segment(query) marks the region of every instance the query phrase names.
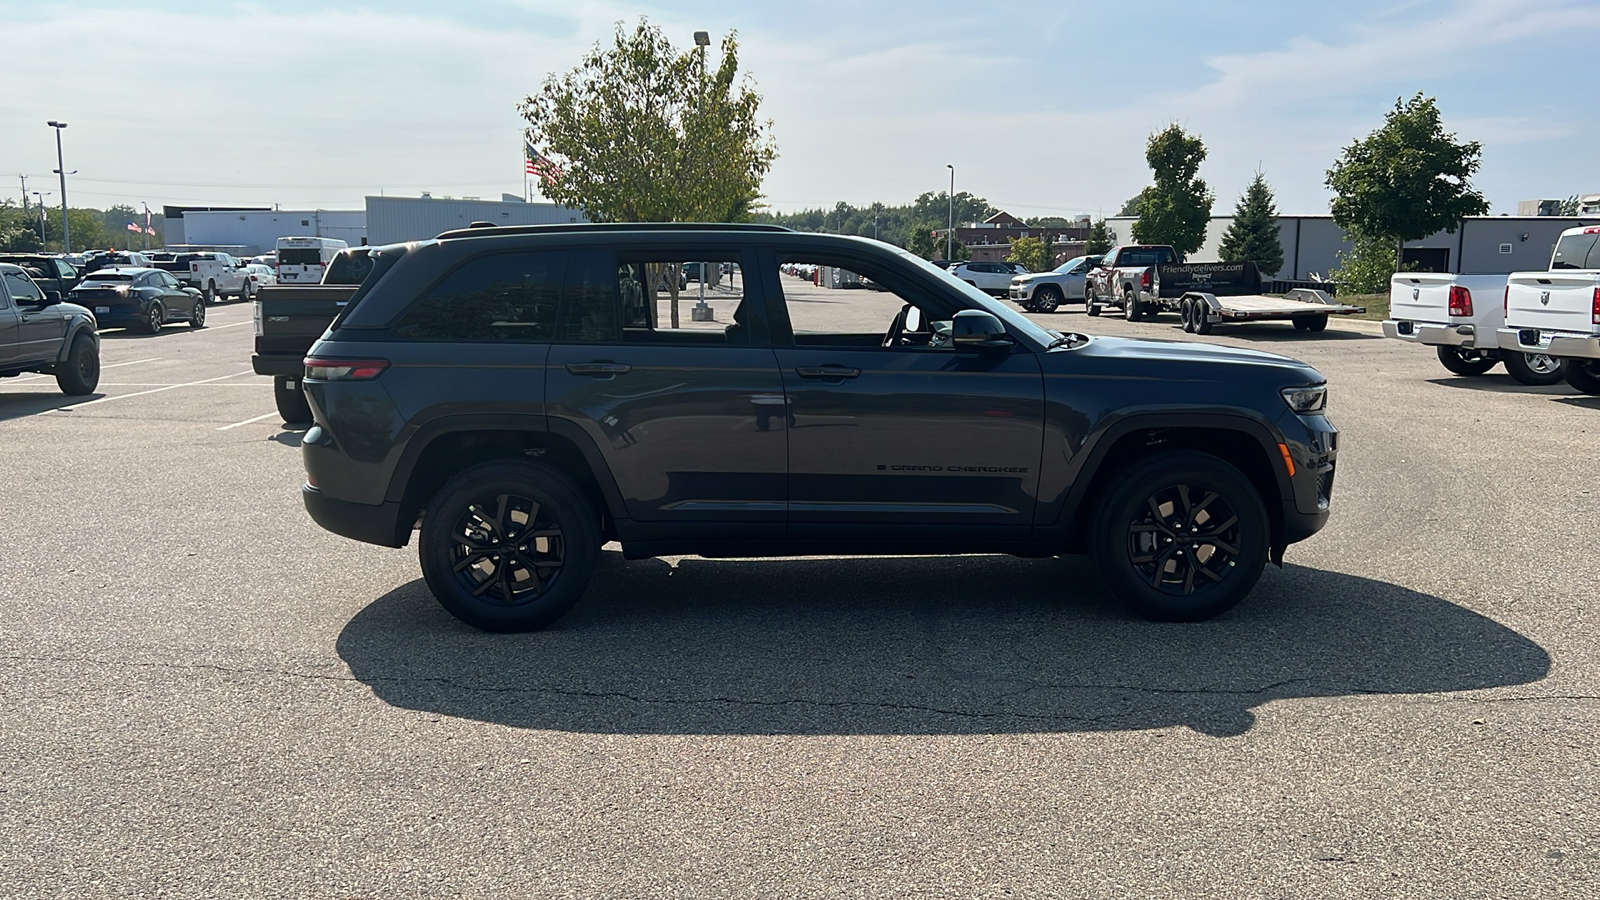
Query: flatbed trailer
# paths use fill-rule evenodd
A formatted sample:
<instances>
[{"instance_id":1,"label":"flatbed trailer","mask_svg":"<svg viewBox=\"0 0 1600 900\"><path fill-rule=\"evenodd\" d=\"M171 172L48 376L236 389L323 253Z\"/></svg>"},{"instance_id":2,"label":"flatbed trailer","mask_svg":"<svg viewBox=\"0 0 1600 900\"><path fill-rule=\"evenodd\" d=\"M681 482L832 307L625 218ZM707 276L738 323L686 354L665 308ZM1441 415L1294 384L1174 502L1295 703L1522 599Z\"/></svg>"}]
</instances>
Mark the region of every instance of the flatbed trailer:
<instances>
[{"instance_id":1,"label":"flatbed trailer","mask_svg":"<svg viewBox=\"0 0 1600 900\"><path fill-rule=\"evenodd\" d=\"M1174 302L1162 297L1162 307L1180 312L1185 332L1207 334L1217 325L1262 321L1290 321L1296 330L1323 332L1331 315L1353 315L1366 312L1365 307L1339 303L1321 289L1295 288L1279 298L1257 294L1230 296L1198 291L1187 291Z\"/></svg>"}]
</instances>

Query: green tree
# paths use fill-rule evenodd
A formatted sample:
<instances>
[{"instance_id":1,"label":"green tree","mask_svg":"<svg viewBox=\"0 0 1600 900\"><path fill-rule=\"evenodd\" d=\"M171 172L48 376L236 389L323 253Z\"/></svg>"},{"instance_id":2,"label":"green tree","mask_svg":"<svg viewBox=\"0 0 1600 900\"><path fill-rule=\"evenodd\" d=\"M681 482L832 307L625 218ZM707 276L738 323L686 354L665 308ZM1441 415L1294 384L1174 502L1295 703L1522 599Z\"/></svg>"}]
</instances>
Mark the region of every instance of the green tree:
<instances>
[{"instance_id":1,"label":"green tree","mask_svg":"<svg viewBox=\"0 0 1600 900\"><path fill-rule=\"evenodd\" d=\"M1023 220L1028 226L1036 228L1059 228L1063 229L1077 227L1075 220L1064 217L1054 216L1027 217Z\"/></svg>"},{"instance_id":2,"label":"green tree","mask_svg":"<svg viewBox=\"0 0 1600 900\"><path fill-rule=\"evenodd\" d=\"M1579 195L1574 194L1565 200L1561 201L1557 210L1559 215L1564 216L1577 216L1579 209Z\"/></svg>"},{"instance_id":3,"label":"green tree","mask_svg":"<svg viewBox=\"0 0 1600 900\"><path fill-rule=\"evenodd\" d=\"M1148 185L1138 193L1124 202L1119 210L1118 215L1124 217L1141 215L1148 192L1153 189Z\"/></svg>"},{"instance_id":4,"label":"green tree","mask_svg":"<svg viewBox=\"0 0 1600 900\"><path fill-rule=\"evenodd\" d=\"M1019 263L1032 272L1041 272L1051 268L1054 260L1050 247L1042 239L1033 237L1022 237L1009 239L1010 249L1005 261Z\"/></svg>"},{"instance_id":5,"label":"green tree","mask_svg":"<svg viewBox=\"0 0 1600 900\"><path fill-rule=\"evenodd\" d=\"M1106 221L1102 218L1094 222L1090 228L1086 244L1086 255L1102 255L1113 247Z\"/></svg>"},{"instance_id":6,"label":"green tree","mask_svg":"<svg viewBox=\"0 0 1600 900\"><path fill-rule=\"evenodd\" d=\"M947 246L945 235L946 228L944 222L935 223L923 221L919 223L913 223L906 249L913 253L928 259L945 259ZM950 248L950 259L963 260L970 258L970 252L964 243L955 239Z\"/></svg>"},{"instance_id":7,"label":"green tree","mask_svg":"<svg viewBox=\"0 0 1600 900\"><path fill-rule=\"evenodd\" d=\"M1221 259L1225 261L1249 261L1255 263L1262 275L1270 275L1280 271L1284 262L1284 254L1280 238L1280 228L1273 194L1262 173L1257 172L1239 201L1231 224L1225 233L1219 249Z\"/></svg>"},{"instance_id":8,"label":"green tree","mask_svg":"<svg viewBox=\"0 0 1600 900\"><path fill-rule=\"evenodd\" d=\"M1390 288L1390 278L1398 269L1393 246L1388 237L1365 235L1358 232L1348 232L1347 236L1352 242L1352 250L1348 252L1341 250L1335 254L1339 265L1329 273L1330 279L1339 286L1340 294L1386 294Z\"/></svg>"},{"instance_id":9,"label":"green tree","mask_svg":"<svg viewBox=\"0 0 1600 900\"><path fill-rule=\"evenodd\" d=\"M1435 99L1419 93L1409 100L1398 99L1381 127L1347 147L1326 174L1326 185L1333 191L1332 214L1335 222L1347 231L1373 238L1386 238L1397 267L1404 241L1419 239L1442 230L1453 233L1464 217L1485 214L1489 208L1481 193L1473 189L1469 181L1481 164L1481 145L1476 141L1458 142L1454 133L1445 133Z\"/></svg>"},{"instance_id":10,"label":"green tree","mask_svg":"<svg viewBox=\"0 0 1600 900\"><path fill-rule=\"evenodd\" d=\"M1204 181L1198 177L1198 168L1207 155L1200 137L1189 135L1176 123L1163 131L1151 134L1147 143L1146 158L1155 176L1155 183L1145 191L1138 219L1132 229L1135 240L1141 243L1169 245L1185 256L1203 245L1214 198Z\"/></svg>"},{"instance_id":11,"label":"green tree","mask_svg":"<svg viewBox=\"0 0 1600 900\"><path fill-rule=\"evenodd\" d=\"M598 43L573 71L547 77L539 93L525 98L517 107L527 122L526 138L552 160L542 171L540 189L550 200L581 209L591 221L601 222L747 221L759 197L759 187L777 155L769 121L758 118L760 99L747 76L740 78L736 35L731 32L722 40L718 62L708 68L706 47L679 52L659 28L643 18L631 32L619 22L610 49ZM677 278L670 276L672 324L678 326Z\"/></svg>"},{"instance_id":12,"label":"green tree","mask_svg":"<svg viewBox=\"0 0 1600 900\"><path fill-rule=\"evenodd\" d=\"M112 246L105 229L101 211L93 209L73 208L68 210L72 251L80 251L92 249L108 249ZM59 207L46 207L46 249L60 249L62 236L61 227L61 211Z\"/></svg>"}]
</instances>

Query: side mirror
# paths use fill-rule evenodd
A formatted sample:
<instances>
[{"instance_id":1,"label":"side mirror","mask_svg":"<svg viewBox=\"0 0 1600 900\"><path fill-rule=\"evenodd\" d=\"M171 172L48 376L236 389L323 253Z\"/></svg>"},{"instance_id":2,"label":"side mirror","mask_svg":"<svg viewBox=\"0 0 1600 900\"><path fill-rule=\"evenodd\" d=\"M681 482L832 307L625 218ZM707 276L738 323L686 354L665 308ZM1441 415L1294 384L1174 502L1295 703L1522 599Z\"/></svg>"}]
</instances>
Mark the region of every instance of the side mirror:
<instances>
[{"instance_id":1,"label":"side mirror","mask_svg":"<svg viewBox=\"0 0 1600 900\"><path fill-rule=\"evenodd\" d=\"M962 310L955 314L951 323L952 343L956 349L979 350L998 350L1009 349L1013 344L1000 320L991 313L983 310Z\"/></svg>"},{"instance_id":2,"label":"side mirror","mask_svg":"<svg viewBox=\"0 0 1600 900\"><path fill-rule=\"evenodd\" d=\"M60 292L51 290L44 291L44 305L55 305L62 303L62 296Z\"/></svg>"}]
</instances>

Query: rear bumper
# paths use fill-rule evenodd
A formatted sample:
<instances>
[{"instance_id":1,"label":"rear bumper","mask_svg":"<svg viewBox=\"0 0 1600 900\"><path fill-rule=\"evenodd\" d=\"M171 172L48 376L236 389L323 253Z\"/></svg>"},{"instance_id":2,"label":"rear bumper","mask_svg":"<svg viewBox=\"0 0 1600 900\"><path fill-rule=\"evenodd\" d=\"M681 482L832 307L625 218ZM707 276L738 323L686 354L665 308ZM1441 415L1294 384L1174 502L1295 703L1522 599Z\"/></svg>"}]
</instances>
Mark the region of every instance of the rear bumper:
<instances>
[{"instance_id":1,"label":"rear bumper","mask_svg":"<svg viewBox=\"0 0 1600 900\"><path fill-rule=\"evenodd\" d=\"M304 374L303 356L284 356L253 354L251 358L252 368L256 374L274 376L300 376Z\"/></svg>"},{"instance_id":2,"label":"rear bumper","mask_svg":"<svg viewBox=\"0 0 1600 900\"><path fill-rule=\"evenodd\" d=\"M302 489L303 501L309 515L322 528L341 536L368 543L392 547L403 547L408 542L412 522L401 523L400 502L387 502L375 505L360 504L331 498L309 484L303 484Z\"/></svg>"},{"instance_id":3,"label":"rear bumper","mask_svg":"<svg viewBox=\"0 0 1600 900\"><path fill-rule=\"evenodd\" d=\"M1600 336L1542 332L1537 329L1502 328L1497 331L1498 344L1502 349L1523 352L1540 352L1559 358L1600 359Z\"/></svg>"},{"instance_id":4,"label":"rear bumper","mask_svg":"<svg viewBox=\"0 0 1600 900\"><path fill-rule=\"evenodd\" d=\"M1448 346L1472 349L1478 347L1478 338L1475 326L1469 324L1461 325L1415 322L1404 320L1385 320L1382 324L1384 337L1432 346Z\"/></svg>"}]
</instances>

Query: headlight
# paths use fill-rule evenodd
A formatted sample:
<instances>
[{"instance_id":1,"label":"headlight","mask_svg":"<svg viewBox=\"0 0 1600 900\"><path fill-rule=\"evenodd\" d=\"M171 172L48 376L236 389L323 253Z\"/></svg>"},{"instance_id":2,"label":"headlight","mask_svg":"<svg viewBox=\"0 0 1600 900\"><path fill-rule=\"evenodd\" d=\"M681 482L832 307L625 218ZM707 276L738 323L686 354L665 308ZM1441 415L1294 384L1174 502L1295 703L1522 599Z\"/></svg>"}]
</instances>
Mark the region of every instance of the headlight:
<instances>
[{"instance_id":1,"label":"headlight","mask_svg":"<svg viewBox=\"0 0 1600 900\"><path fill-rule=\"evenodd\" d=\"M1296 414L1310 414L1323 412L1326 408L1327 392L1326 385L1308 387L1286 388L1280 392L1286 403Z\"/></svg>"}]
</instances>

